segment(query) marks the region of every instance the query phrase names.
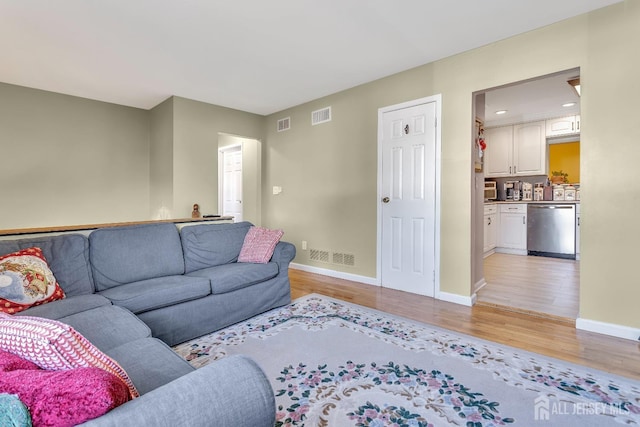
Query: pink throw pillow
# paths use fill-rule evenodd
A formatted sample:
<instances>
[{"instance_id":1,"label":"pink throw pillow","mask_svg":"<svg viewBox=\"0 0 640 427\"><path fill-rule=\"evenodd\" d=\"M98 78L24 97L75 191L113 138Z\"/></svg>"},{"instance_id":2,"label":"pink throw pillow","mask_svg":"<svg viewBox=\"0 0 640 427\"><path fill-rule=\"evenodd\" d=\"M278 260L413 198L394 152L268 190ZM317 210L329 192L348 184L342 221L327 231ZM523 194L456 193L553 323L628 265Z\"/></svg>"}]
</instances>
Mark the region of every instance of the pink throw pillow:
<instances>
[{"instance_id":1,"label":"pink throw pillow","mask_svg":"<svg viewBox=\"0 0 640 427\"><path fill-rule=\"evenodd\" d=\"M119 378L110 373L98 368L91 367L60 371L55 371L20 369L2 373L0 377L0 389L4 393L15 394L28 409L34 426L52 426L61 427L74 426L102 415L130 399L129 391Z\"/></svg>"},{"instance_id":2,"label":"pink throw pillow","mask_svg":"<svg viewBox=\"0 0 640 427\"><path fill-rule=\"evenodd\" d=\"M0 311L12 314L22 311L32 306L40 305L56 300L63 299L65 295L49 267L41 249L36 246L1 256L0 257Z\"/></svg>"},{"instance_id":3,"label":"pink throw pillow","mask_svg":"<svg viewBox=\"0 0 640 427\"><path fill-rule=\"evenodd\" d=\"M102 352L73 328L59 321L37 317L8 315L0 312L0 349L21 357L47 370L65 370L86 367L96 367L115 375L122 381L129 390L132 398L138 397L139 394L127 374L118 363Z\"/></svg>"},{"instance_id":4,"label":"pink throw pillow","mask_svg":"<svg viewBox=\"0 0 640 427\"><path fill-rule=\"evenodd\" d=\"M272 256L276 246L284 232L281 230L273 230L261 227L251 226L245 238L238 258L238 262L253 263L268 263Z\"/></svg>"}]
</instances>

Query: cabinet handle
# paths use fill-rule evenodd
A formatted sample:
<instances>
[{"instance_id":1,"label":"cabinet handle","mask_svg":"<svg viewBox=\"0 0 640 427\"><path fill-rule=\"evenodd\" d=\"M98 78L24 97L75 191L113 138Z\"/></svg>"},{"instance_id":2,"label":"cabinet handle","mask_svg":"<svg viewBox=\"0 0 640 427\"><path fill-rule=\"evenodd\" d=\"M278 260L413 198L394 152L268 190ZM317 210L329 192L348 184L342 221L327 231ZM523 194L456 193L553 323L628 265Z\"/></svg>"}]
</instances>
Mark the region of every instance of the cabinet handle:
<instances>
[{"instance_id":1,"label":"cabinet handle","mask_svg":"<svg viewBox=\"0 0 640 427\"><path fill-rule=\"evenodd\" d=\"M513 167L513 173L516 174L517 172L515 164Z\"/></svg>"},{"instance_id":2,"label":"cabinet handle","mask_svg":"<svg viewBox=\"0 0 640 427\"><path fill-rule=\"evenodd\" d=\"M509 169L509 174L512 174L512 166L510 166Z\"/></svg>"},{"instance_id":3,"label":"cabinet handle","mask_svg":"<svg viewBox=\"0 0 640 427\"><path fill-rule=\"evenodd\" d=\"M577 120L576 123L576 130L579 131L580 131L580 120Z\"/></svg>"},{"instance_id":4,"label":"cabinet handle","mask_svg":"<svg viewBox=\"0 0 640 427\"><path fill-rule=\"evenodd\" d=\"M526 219L523 215L522 219L523 221L523 225L527 224L526 223Z\"/></svg>"},{"instance_id":5,"label":"cabinet handle","mask_svg":"<svg viewBox=\"0 0 640 427\"><path fill-rule=\"evenodd\" d=\"M572 131L575 131L575 124L576 123L572 122Z\"/></svg>"},{"instance_id":6,"label":"cabinet handle","mask_svg":"<svg viewBox=\"0 0 640 427\"><path fill-rule=\"evenodd\" d=\"M488 225L491 225L491 217L488 217Z\"/></svg>"}]
</instances>

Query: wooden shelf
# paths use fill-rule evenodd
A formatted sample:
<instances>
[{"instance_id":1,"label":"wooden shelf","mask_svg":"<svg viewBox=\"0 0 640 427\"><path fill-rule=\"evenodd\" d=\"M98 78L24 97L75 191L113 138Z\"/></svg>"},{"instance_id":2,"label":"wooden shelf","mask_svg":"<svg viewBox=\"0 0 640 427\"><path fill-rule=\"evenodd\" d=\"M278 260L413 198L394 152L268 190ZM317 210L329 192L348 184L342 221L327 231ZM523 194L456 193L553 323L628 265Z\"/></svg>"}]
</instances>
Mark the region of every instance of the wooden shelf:
<instances>
[{"instance_id":1,"label":"wooden shelf","mask_svg":"<svg viewBox=\"0 0 640 427\"><path fill-rule=\"evenodd\" d=\"M159 223L172 223L179 224L199 222L205 222L226 221L233 220L233 216L219 216L221 217L201 218L188 218L178 219L156 220L139 221L112 223L74 225L30 228L0 230L0 236L22 235L31 234L36 234L73 231L90 230L113 227L135 225Z\"/></svg>"}]
</instances>

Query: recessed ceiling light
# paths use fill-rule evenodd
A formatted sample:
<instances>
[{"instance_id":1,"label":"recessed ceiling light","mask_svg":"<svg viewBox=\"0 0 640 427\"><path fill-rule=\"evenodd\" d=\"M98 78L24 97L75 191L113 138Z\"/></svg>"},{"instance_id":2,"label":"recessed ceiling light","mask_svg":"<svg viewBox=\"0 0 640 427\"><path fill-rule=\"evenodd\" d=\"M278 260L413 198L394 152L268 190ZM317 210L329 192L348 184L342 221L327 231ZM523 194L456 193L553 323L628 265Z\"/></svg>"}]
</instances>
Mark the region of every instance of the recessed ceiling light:
<instances>
[{"instance_id":1,"label":"recessed ceiling light","mask_svg":"<svg viewBox=\"0 0 640 427\"><path fill-rule=\"evenodd\" d=\"M576 103L574 102L569 102L561 105L563 106L561 107L571 107L576 105Z\"/></svg>"},{"instance_id":2,"label":"recessed ceiling light","mask_svg":"<svg viewBox=\"0 0 640 427\"><path fill-rule=\"evenodd\" d=\"M495 114L500 115L507 113L507 110L499 110L495 112Z\"/></svg>"}]
</instances>

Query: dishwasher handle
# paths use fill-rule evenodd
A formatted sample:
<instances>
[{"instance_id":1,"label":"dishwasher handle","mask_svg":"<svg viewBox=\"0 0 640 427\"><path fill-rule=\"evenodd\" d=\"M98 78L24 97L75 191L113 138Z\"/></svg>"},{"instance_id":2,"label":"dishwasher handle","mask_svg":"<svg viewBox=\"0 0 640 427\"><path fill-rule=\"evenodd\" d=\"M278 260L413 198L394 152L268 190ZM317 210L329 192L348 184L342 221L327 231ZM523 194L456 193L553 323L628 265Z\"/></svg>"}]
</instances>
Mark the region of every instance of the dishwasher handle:
<instances>
[{"instance_id":1,"label":"dishwasher handle","mask_svg":"<svg viewBox=\"0 0 640 427\"><path fill-rule=\"evenodd\" d=\"M529 208L538 209L573 209L573 205L529 205Z\"/></svg>"}]
</instances>

